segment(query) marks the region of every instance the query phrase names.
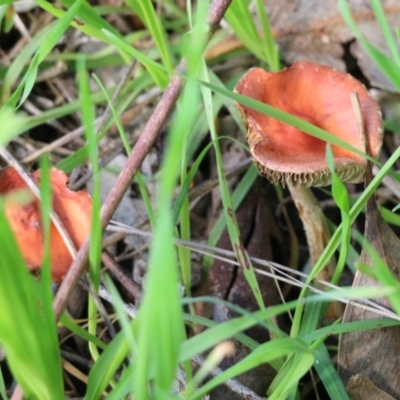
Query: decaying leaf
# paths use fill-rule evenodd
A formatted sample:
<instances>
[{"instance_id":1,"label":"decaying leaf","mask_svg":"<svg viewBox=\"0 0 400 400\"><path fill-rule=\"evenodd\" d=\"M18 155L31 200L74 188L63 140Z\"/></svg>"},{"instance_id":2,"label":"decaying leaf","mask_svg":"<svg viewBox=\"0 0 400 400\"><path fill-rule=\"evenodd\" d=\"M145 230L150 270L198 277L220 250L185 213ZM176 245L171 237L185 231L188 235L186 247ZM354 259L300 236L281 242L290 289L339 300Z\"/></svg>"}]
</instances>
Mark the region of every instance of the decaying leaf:
<instances>
[{"instance_id":1,"label":"decaying leaf","mask_svg":"<svg viewBox=\"0 0 400 400\"><path fill-rule=\"evenodd\" d=\"M360 375L356 375L351 377L348 384L346 388L351 399L354 400L394 400L394 398L376 387L369 379L364 376Z\"/></svg>"},{"instance_id":2,"label":"decaying leaf","mask_svg":"<svg viewBox=\"0 0 400 400\"><path fill-rule=\"evenodd\" d=\"M305 59L331 66L341 71L345 71L344 54L344 46L354 40L354 35L347 26L339 12L336 1L303 0L283 1L264 0L277 41L280 46L281 55L287 63ZM386 44L372 10L370 0L349 0L349 6L359 29L369 42L379 49L389 54ZM354 42L351 47L351 51L363 72L373 85L390 89L392 86L376 65L372 62L358 43ZM382 0L382 5L393 33L400 24L400 5L398 0Z\"/></svg>"},{"instance_id":3,"label":"decaying leaf","mask_svg":"<svg viewBox=\"0 0 400 400\"><path fill-rule=\"evenodd\" d=\"M264 184L262 180L258 180L249 192L239 209L237 213L237 218L240 229L242 241L251 256L272 260L273 252L271 245L271 236L279 235L279 230L269 209L262 195L261 186ZM258 305L241 269L224 261L216 260L211 269L210 280L210 295L222 298L251 312L258 309ZM238 381L260 395L264 395L275 374L275 370L269 365L263 365L238 377ZM257 275L259 286L262 293L264 302L266 307L278 304L280 299L276 283L273 279L263 275ZM220 366L223 369L227 369L249 354L249 349L240 343L235 341L236 352L234 356L223 361ZM230 310L222 304L217 304L213 311L214 320L222 322L237 316ZM212 391L210 395L212 400L227 399L242 399L225 387L221 386ZM261 327L254 327L244 333L261 343L270 339L268 330ZM231 249L231 245L227 233L224 233L217 247Z\"/></svg>"},{"instance_id":4,"label":"decaying leaf","mask_svg":"<svg viewBox=\"0 0 400 400\"><path fill-rule=\"evenodd\" d=\"M341 335L340 340L338 359L339 374L346 385L355 376L359 374L371 381L376 388L395 398L400 398L400 382L399 378L400 364L400 326L386 328L379 328L371 330L346 333ZM370 243L396 277L400 278L400 241L379 214L374 197L367 202L366 215L365 240ZM376 318L380 318L379 314L348 304L344 313L343 322L348 322ZM366 287L380 285L377 281L357 270L353 283L353 287L361 286ZM367 251L363 249L360 262L373 268L374 264ZM390 303L386 298L374 300L380 305L390 308Z\"/></svg>"}]
</instances>

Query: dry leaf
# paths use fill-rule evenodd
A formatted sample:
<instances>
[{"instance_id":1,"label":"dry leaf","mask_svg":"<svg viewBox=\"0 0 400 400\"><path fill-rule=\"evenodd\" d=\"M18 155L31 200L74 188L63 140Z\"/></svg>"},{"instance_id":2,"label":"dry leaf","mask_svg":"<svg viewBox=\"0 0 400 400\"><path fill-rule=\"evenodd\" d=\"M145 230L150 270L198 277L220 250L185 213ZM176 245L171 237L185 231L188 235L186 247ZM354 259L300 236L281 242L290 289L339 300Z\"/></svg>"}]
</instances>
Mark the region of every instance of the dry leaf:
<instances>
[{"instance_id":1,"label":"dry leaf","mask_svg":"<svg viewBox=\"0 0 400 400\"><path fill-rule=\"evenodd\" d=\"M400 326L347 333L341 335L340 339L338 361L339 373L345 384L355 375L360 374L367 378L379 389L396 398L400 398L400 380L398 379L400 370ZM399 278L400 246L400 241L380 215L374 197L367 202L366 216L365 239L370 243L393 273ZM379 318L379 314L348 304L344 313L343 322L347 322L370 319ZM372 286L379 286L379 283L372 278L357 271L353 283L353 287L361 286L365 287ZM374 268L373 262L365 249L361 253L361 263ZM386 298L374 300L380 305L390 308L390 303Z\"/></svg>"},{"instance_id":2,"label":"dry leaf","mask_svg":"<svg viewBox=\"0 0 400 400\"><path fill-rule=\"evenodd\" d=\"M238 210L237 217L242 240L250 256L271 260L273 258L270 237L279 234L279 229L276 224L267 204L262 195L261 185L265 184L262 179L255 183ZM258 305L241 269L228 263L216 260L212 266L210 280L210 294L224 299L249 311L254 311L258 309ZM269 365L263 365L238 377L238 381L260 395L264 395L275 374L275 370ZM257 275L259 285L266 307L280 303L280 299L275 281L267 276ZM235 341L236 352L234 356L223 361L220 366L223 369L229 368L249 354L249 349L240 343ZM222 322L233 318L237 315L220 303L214 309L214 320ZM217 388L210 393L210 399L214 400L225 399L242 399L223 386ZM269 333L265 328L254 327L244 332L249 336L260 343L269 340ZM225 231L217 247L231 249L229 237Z\"/></svg>"},{"instance_id":3,"label":"dry leaf","mask_svg":"<svg viewBox=\"0 0 400 400\"><path fill-rule=\"evenodd\" d=\"M356 375L351 377L348 384L346 388L351 399L352 400L395 400L393 397L387 394L376 387L369 379L364 376L360 375Z\"/></svg>"},{"instance_id":4,"label":"dry leaf","mask_svg":"<svg viewBox=\"0 0 400 400\"><path fill-rule=\"evenodd\" d=\"M354 36L345 23L338 10L337 1L303 0L280 1L264 0L271 22L274 33L280 48L282 58L288 63L304 59L328 65L344 72L345 66L343 59L344 51L344 45L354 40ZM355 20L360 30L373 45L382 51L389 53L371 7L370 0L349 0L349 5ZM352 46L351 50L363 72L373 85L386 88L392 86L366 54L357 42ZM395 35L395 29L400 25L400 3L396 0L382 0L382 4L390 26Z\"/></svg>"}]
</instances>

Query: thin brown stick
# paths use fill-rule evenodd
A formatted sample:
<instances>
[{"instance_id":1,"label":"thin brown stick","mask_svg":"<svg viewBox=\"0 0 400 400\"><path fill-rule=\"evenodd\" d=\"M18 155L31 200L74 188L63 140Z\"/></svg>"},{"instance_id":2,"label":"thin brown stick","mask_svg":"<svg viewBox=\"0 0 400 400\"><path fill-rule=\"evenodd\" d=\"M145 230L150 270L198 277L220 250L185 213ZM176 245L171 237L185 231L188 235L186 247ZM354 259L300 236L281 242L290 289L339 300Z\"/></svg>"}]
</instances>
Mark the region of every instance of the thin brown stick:
<instances>
[{"instance_id":1,"label":"thin brown stick","mask_svg":"<svg viewBox=\"0 0 400 400\"><path fill-rule=\"evenodd\" d=\"M183 78L180 75L185 71L185 63L183 59L176 68L176 75L173 76L166 90L162 96L152 115L148 121L141 135L133 149L128 159L126 166L120 174L115 184L105 202L101 210L101 214L102 228L104 229L108 223L116 209L129 185L137 172L145 157L153 145L158 135L166 120L172 111L180 93L184 82ZM79 251L58 291L53 304L55 315L57 319L59 318L65 308L69 297L77 283L81 274L85 267L88 255L89 241L87 239ZM219 25L220 21L232 0L213 0L210 6L209 13L209 39Z\"/></svg>"},{"instance_id":2,"label":"thin brown stick","mask_svg":"<svg viewBox=\"0 0 400 400\"><path fill-rule=\"evenodd\" d=\"M134 297L137 302L140 302L142 297L142 293L140 288L138 284L125 274L122 270L119 264L117 263L109 252L103 249L102 256L102 260L106 267L112 274L130 293Z\"/></svg>"}]
</instances>

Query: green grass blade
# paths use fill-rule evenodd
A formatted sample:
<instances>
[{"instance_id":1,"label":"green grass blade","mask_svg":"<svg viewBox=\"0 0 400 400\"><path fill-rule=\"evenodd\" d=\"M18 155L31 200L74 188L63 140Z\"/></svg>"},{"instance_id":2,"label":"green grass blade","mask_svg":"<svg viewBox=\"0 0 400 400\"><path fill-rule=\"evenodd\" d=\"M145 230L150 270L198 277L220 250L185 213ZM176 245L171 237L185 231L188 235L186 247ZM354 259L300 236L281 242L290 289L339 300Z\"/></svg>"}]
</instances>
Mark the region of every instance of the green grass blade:
<instances>
[{"instance_id":1,"label":"green grass blade","mask_svg":"<svg viewBox=\"0 0 400 400\"><path fill-rule=\"evenodd\" d=\"M350 223L353 223L355 219L365 206L366 202L375 192L385 176L386 176L396 161L400 156L400 149L399 147L382 167L379 173L376 175L368 186L357 200L350 210ZM342 234L342 225L340 225L334 233L324 252L312 270L310 275L307 280L307 283L311 282L314 278L322 269L333 255L339 244ZM297 336L301 325L301 320L303 312L303 305L300 301L296 310L292 327L291 333L293 336ZM304 297L308 291L307 289L303 289L299 297L300 298Z\"/></svg>"},{"instance_id":2,"label":"green grass blade","mask_svg":"<svg viewBox=\"0 0 400 400\"><path fill-rule=\"evenodd\" d=\"M236 211L240 205L244 198L259 175L258 169L253 165L251 165L244 175L235 189L231 197L233 210ZM226 221L225 217L222 213L218 218L210 232L207 242L208 246L216 246L226 226ZM206 267L210 267L213 261L212 256L207 256L203 258L203 263Z\"/></svg>"},{"instance_id":3,"label":"green grass blade","mask_svg":"<svg viewBox=\"0 0 400 400\"><path fill-rule=\"evenodd\" d=\"M168 78L164 71L164 67L153 61L141 52L136 49L111 25L104 20L94 11L90 5L84 3L79 11L77 15L85 24L71 23L77 29L85 33L89 36L110 44L113 44L116 48L123 56L128 64L132 58L137 59L147 68L158 86L165 88L168 82ZM65 12L44 0L38 0L38 4L47 11L59 18L62 18ZM75 0L62 0L61 3L68 7L73 7Z\"/></svg>"},{"instance_id":4,"label":"green grass blade","mask_svg":"<svg viewBox=\"0 0 400 400\"><path fill-rule=\"evenodd\" d=\"M172 70L174 63L172 59L172 53L168 41L167 36L162 23L161 24L158 16L157 16L152 3L150 0L126 0L126 3L131 7L133 11L137 13L142 21L148 29L160 53L161 58L165 66L168 70Z\"/></svg>"},{"instance_id":5,"label":"green grass blade","mask_svg":"<svg viewBox=\"0 0 400 400\"><path fill-rule=\"evenodd\" d=\"M371 5L380 28L390 51L393 60L397 66L397 68L400 68L400 55L398 46L396 41L390 29L390 25L386 17L384 10L382 6L381 0L371 0Z\"/></svg>"},{"instance_id":6,"label":"green grass blade","mask_svg":"<svg viewBox=\"0 0 400 400\"><path fill-rule=\"evenodd\" d=\"M319 375L324 386L327 392L331 399L349 400L348 394L340 377L339 376L335 366L333 364L331 356L326 349L325 345L321 345L315 352L315 360L314 367Z\"/></svg>"},{"instance_id":7,"label":"green grass blade","mask_svg":"<svg viewBox=\"0 0 400 400\"><path fill-rule=\"evenodd\" d=\"M97 292L100 282L102 241L100 213L101 200L100 199L100 183L97 138L94 129L94 112L93 105L90 100L89 77L87 73L84 59L83 58L78 61L77 69L78 73L79 96L80 98L83 124L85 128L85 134L90 163L93 175L92 209L91 218L90 241L89 250L89 270L91 283ZM88 328L89 334L96 335L97 327L97 308L94 299L90 295L88 303ZM99 355L97 347L91 342L89 342L89 350L94 360L98 359Z\"/></svg>"},{"instance_id":8,"label":"green grass blade","mask_svg":"<svg viewBox=\"0 0 400 400\"><path fill-rule=\"evenodd\" d=\"M263 46L265 53L265 58L267 62L270 71L275 72L280 70L279 49L278 45L275 42L270 23L266 10L266 6L262 0L256 0L256 6L257 12L260 22L262 28L263 36Z\"/></svg>"},{"instance_id":9,"label":"green grass blade","mask_svg":"<svg viewBox=\"0 0 400 400\"><path fill-rule=\"evenodd\" d=\"M4 146L8 144L12 139L22 133L26 129L27 121L26 117L21 114L15 114L10 108L4 107L0 107L0 126L7 127L7 129L2 129L0 132L0 146Z\"/></svg>"},{"instance_id":10,"label":"green grass blade","mask_svg":"<svg viewBox=\"0 0 400 400\"><path fill-rule=\"evenodd\" d=\"M170 130L165 156L160 176L160 187L157 200L158 218L155 225L153 243L150 253L146 291L137 320L138 324L138 354L134 373L135 397L145 400L150 397L149 388L149 381L158 398L168 395L172 384L178 362L179 348L185 337L181 304L177 286L178 276L176 253L173 242L174 222L171 207L174 191L181 166L180 154L195 121L199 104L199 97L198 86L192 80L184 88L175 117ZM196 36L196 40L187 49L187 74L191 76L196 75L198 70L198 61L203 49L203 37ZM199 27L204 26L204 18L199 17L195 20ZM208 5L204 2L198 12Z\"/></svg>"},{"instance_id":11,"label":"green grass blade","mask_svg":"<svg viewBox=\"0 0 400 400\"><path fill-rule=\"evenodd\" d=\"M170 210L170 206L173 196L173 191L180 167L180 159L176 155L180 153L185 138L181 132L190 132L196 112L199 97L195 95L196 89L192 84L185 87L179 113L172 126L162 173L161 185L158 200L158 219L156 223L152 248L150 254L147 290L138 318L139 322L138 333L138 346L140 350L135 368L135 396L142 399L148 399L148 381L150 377L150 372L154 371L154 386L162 391L168 391L173 380L178 357L179 346L184 337L180 301L177 290L177 260L172 240L174 229L174 224ZM161 336L158 332L164 332Z\"/></svg>"},{"instance_id":12,"label":"green grass blade","mask_svg":"<svg viewBox=\"0 0 400 400\"><path fill-rule=\"evenodd\" d=\"M288 397L296 388L300 379L304 376L314 363L314 354L308 349L308 353L305 348L302 352L298 351L291 356L288 363L283 367L268 389L269 399L273 400L284 399ZM279 383L275 386L275 382Z\"/></svg>"},{"instance_id":13,"label":"green grass blade","mask_svg":"<svg viewBox=\"0 0 400 400\"><path fill-rule=\"evenodd\" d=\"M1 91L1 103L5 103L10 96L12 86L15 84L20 77L25 67L28 65L31 58L37 50L42 43L47 37L53 28L54 22L45 27L36 34L32 39L29 46L24 47L15 58L9 68L7 68L2 84ZM9 103L13 109L17 102L17 98L12 104ZM18 90L22 91L22 87Z\"/></svg>"},{"instance_id":14,"label":"green grass blade","mask_svg":"<svg viewBox=\"0 0 400 400\"><path fill-rule=\"evenodd\" d=\"M204 101L206 113L209 124L212 140L213 138L216 157L218 177L220 182L221 195L228 232L235 255L243 271L245 277L251 288L258 305L262 310L265 306L254 270L248 254L240 239L240 234L237 222L223 169L223 163L220 151L212 113L212 100L211 91L204 87L202 87L203 101ZM202 74L204 79L208 81L208 72L204 63Z\"/></svg>"},{"instance_id":15,"label":"green grass blade","mask_svg":"<svg viewBox=\"0 0 400 400\"><path fill-rule=\"evenodd\" d=\"M90 242L89 257L90 274L92 282L97 289L100 281L101 248L102 250L101 235L100 208L100 185L99 166L98 143L94 128L94 121L95 117L94 112L93 105L90 99L89 77L87 73L84 59L78 60L78 75L79 91L83 124L85 128L85 134L89 158L93 175L92 211L91 220Z\"/></svg>"},{"instance_id":16,"label":"green grass blade","mask_svg":"<svg viewBox=\"0 0 400 400\"><path fill-rule=\"evenodd\" d=\"M249 0L233 0L225 15L225 17L237 36L241 39L244 45L260 60L267 61L263 49L264 46L255 26L253 17L248 8Z\"/></svg>"},{"instance_id":17,"label":"green grass blade","mask_svg":"<svg viewBox=\"0 0 400 400\"><path fill-rule=\"evenodd\" d=\"M328 337L332 335L337 335L350 332L366 330L375 329L382 327L387 327L396 326L400 325L400 322L391 318L382 317L380 318L371 319L365 320L361 320L337 324L333 324L322 328L317 329L302 336L302 339L308 343L314 343L320 340Z\"/></svg>"},{"instance_id":18,"label":"green grass blade","mask_svg":"<svg viewBox=\"0 0 400 400\"><path fill-rule=\"evenodd\" d=\"M194 179L199 167L201 163L213 144L209 143L202 151L196 159L193 164L187 175L181 185L181 188L173 206L173 219L177 224L179 216L182 207L185 200L186 193L187 193L191 184Z\"/></svg>"},{"instance_id":19,"label":"green grass blade","mask_svg":"<svg viewBox=\"0 0 400 400\"><path fill-rule=\"evenodd\" d=\"M87 3L84 3L77 14L79 21L73 21L72 25L76 29L80 30L90 37L98 39L98 40L108 42L102 30L105 29L110 31L122 38L118 31L110 24L99 16L94 10L92 6ZM37 0L38 5L49 13L60 19L65 15L65 11L62 9L53 5L45 0ZM60 0L60 2L65 8L69 9L74 5L75 1L73 0Z\"/></svg>"},{"instance_id":20,"label":"green grass blade","mask_svg":"<svg viewBox=\"0 0 400 400\"><path fill-rule=\"evenodd\" d=\"M110 97L100 79L94 74L94 78L101 89L104 95L111 110L113 117L118 129L119 134L123 143L125 150L128 155L131 153L131 147L127 136L124 128L122 124L117 111L112 102ZM144 202L149 218L151 226L154 226L155 222L155 218L150 199L149 194L146 187L142 176L139 171L136 176L142 198Z\"/></svg>"},{"instance_id":21,"label":"green grass blade","mask_svg":"<svg viewBox=\"0 0 400 400\"><path fill-rule=\"evenodd\" d=\"M78 150L73 154L65 158L56 165L57 168L61 169L65 172L70 172L86 161L88 156L88 151L87 144ZM149 83L149 76L145 75L143 79L139 78L135 81L135 85L128 85L128 88L132 90L128 97L125 99L120 107L117 107L117 111L120 112L125 109L127 105L131 103L143 89L147 87ZM113 121L109 121L105 126L102 132L98 136L98 140L101 140L107 132L109 128Z\"/></svg>"},{"instance_id":22,"label":"green grass blade","mask_svg":"<svg viewBox=\"0 0 400 400\"><path fill-rule=\"evenodd\" d=\"M50 172L50 161L46 155L41 159L40 166L40 195L41 201L40 205L41 211L42 225L44 241L44 258L42 264L40 281L37 283L41 287L42 299L44 306L43 308L46 318L50 320L54 325L55 322L52 310L52 303L53 297L49 289L51 286L51 258L50 253L51 247L50 236L51 222L50 213L52 209L52 200Z\"/></svg>"},{"instance_id":23,"label":"green grass blade","mask_svg":"<svg viewBox=\"0 0 400 400\"><path fill-rule=\"evenodd\" d=\"M334 167L334 162L333 153L330 145L328 143L327 148L327 165L328 165L332 175L332 196L341 212L342 222L342 234L340 254L334 274L332 278L332 283L337 285L339 281L346 263L347 257L349 251L351 235L351 225L349 213L350 211L350 204L349 199L345 185L339 178L335 172Z\"/></svg>"},{"instance_id":24,"label":"green grass blade","mask_svg":"<svg viewBox=\"0 0 400 400\"><path fill-rule=\"evenodd\" d=\"M129 344L125 336L123 331L120 331L107 346L106 348L90 370L88 378L87 389L84 400L98 400L118 369L121 365L129 350Z\"/></svg>"},{"instance_id":25,"label":"green grass blade","mask_svg":"<svg viewBox=\"0 0 400 400\"><path fill-rule=\"evenodd\" d=\"M369 56L376 64L379 68L387 77L392 84L396 87L397 91L400 91L400 76L398 72L399 66L391 59L378 49L371 45L362 35L352 16L350 8L346 0L338 0L338 6L341 13L345 21L352 31L355 36Z\"/></svg>"},{"instance_id":26,"label":"green grass blade","mask_svg":"<svg viewBox=\"0 0 400 400\"><path fill-rule=\"evenodd\" d=\"M52 315L52 309L43 309L46 305L38 295L40 293L35 282L28 272L5 216L2 202L0 198L0 243L2 243L2 257L0 257L0 268L2 275L0 282L0 302L2 306L2 311L0 315L0 341L6 350L9 365L15 377L22 388L26 397L47 400L64 397L63 383L61 371L61 361L58 349L58 344L55 321L47 316Z\"/></svg>"},{"instance_id":27,"label":"green grass blade","mask_svg":"<svg viewBox=\"0 0 400 400\"><path fill-rule=\"evenodd\" d=\"M143 64L159 87L165 88L168 82L168 78L163 67L159 64L146 56L140 51L134 48L133 46L110 31L104 29L103 33L107 36L108 42L114 44L118 49L123 51L131 57L138 60ZM171 73L173 71L167 71Z\"/></svg>"},{"instance_id":28,"label":"green grass blade","mask_svg":"<svg viewBox=\"0 0 400 400\"><path fill-rule=\"evenodd\" d=\"M200 399L211 390L218 385L260 365L285 356L294 352L302 354L305 359L300 366L292 371L294 375L290 376L288 381L297 380L313 365L314 358L307 346L301 340L286 338L281 338L263 344L243 359L211 380L206 384L196 391L195 395L191 396L190 400ZM268 398L285 398L285 396L280 397L274 394L273 394Z\"/></svg>"},{"instance_id":29,"label":"green grass blade","mask_svg":"<svg viewBox=\"0 0 400 400\"><path fill-rule=\"evenodd\" d=\"M49 35L46 36L46 40L43 40L38 49L38 50L29 66L28 70L18 88L9 99L6 103L12 106L19 100L20 105L26 100L32 89L36 80L36 78L39 66L43 61L47 55L51 52L53 48L58 42L69 26L83 2L83 0L77 0L74 4L54 26ZM19 99L21 92L22 90L22 97Z\"/></svg>"},{"instance_id":30,"label":"green grass blade","mask_svg":"<svg viewBox=\"0 0 400 400\"><path fill-rule=\"evenodd\" d=\"M60 319L61 324L67 328L73 333L88 342L93 342L95 345L103 350L107 347L106 344L96 337L88 333L89 332L81 327L66 314L63 314Z\"/></svg>"}]
</instances>

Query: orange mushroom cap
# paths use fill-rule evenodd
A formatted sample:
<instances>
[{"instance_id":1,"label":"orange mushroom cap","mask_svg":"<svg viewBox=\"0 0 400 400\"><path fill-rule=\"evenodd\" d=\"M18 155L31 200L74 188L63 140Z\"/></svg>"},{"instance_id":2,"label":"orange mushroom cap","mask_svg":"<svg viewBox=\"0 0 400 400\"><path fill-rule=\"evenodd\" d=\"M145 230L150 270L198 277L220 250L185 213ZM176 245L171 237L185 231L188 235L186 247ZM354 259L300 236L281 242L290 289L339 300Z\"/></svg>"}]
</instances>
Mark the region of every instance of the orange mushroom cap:
<instances>
[{"instance_id":1,"label":"orange mushroom cap","mask_svg":"<svg viewBox=\"0 0 400 400\"><path fill-rule=\"evenodd\" d=\"M88 193L84 191L73 192L66 187L68 178L66 174L58 169L52 168L50 172L50 177L53 199L53 208L64 227L76 249L80 248L90 231L90 223L92 202ZM18 204L6 202L4 207L6 216L14 233L18 245L29 269L33 271L40 269L42 265L44 253L44 241L39 200L33 197L24 204ZM50 249L52 276L54 282L61 282L66 274L72 261L72 258L64 242L55 225L51 222L50 235ZM18 189L28 189L26 183L15 169L10 166L0 171L0 195L9 194ZM33 180L38 183L41 171L37 171L32 174Z\"/></svg>"},{"instance_id":2,"label":"orange mushroom cap","mask_svg":"<svg viewBox=\"0 0 400 400\"><path fill-rule=\"evenodd\" d=\"M305 61L293 63L293 66L276 73L268 72L260 68L253 68L242 77L235 89L238 93L252 98L301 118L329 132L363 152L367 152L373 157L378 157L382 141L382 121L380 109L363 84L348 74L337 71L329 67ZM326 142L311 136L293 127L238 103L237 106L247 127L247 138L252 156L261 173L274 183L310 186L323 186L331 183L331 175L326 162ZM355 183L363 180L367 160L350 151L336 146L332 146L335 163L335 171L342 180ZM360 103L366 138L360 137L360 131L350 97L351 92L357 92Z\"/></svg>"}]
</instances>

